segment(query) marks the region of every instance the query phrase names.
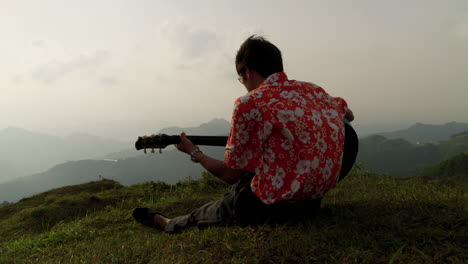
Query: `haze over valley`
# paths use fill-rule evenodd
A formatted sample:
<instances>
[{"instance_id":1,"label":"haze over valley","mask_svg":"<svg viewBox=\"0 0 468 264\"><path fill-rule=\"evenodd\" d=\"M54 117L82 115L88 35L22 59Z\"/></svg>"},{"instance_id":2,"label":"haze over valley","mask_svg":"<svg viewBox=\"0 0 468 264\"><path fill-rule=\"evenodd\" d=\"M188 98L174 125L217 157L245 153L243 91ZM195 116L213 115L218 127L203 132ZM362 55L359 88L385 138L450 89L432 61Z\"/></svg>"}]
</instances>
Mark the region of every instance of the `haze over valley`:
<instances>
[{"instance_id":1,"label":"haze over valley","mask_svg":"<svg viewBox=\"0 0 468 264\"><path fill-rule=\"evenodd\" d=\"M2 3L0 9L0 68L0 184L35 178L34 186L50 187L62 184L106 177L117 179L125 184L154 179L174 180L197 175L201 171L171 147L152 162L134 149L136 137L161 132L177 134L183 129L198 134L227 134L234 101L247 92L240 83L234 65L235 55L241 43L252 34L263 35L282 50L285 71L289 78L312 82L322 86L330 95L344 98L355 115L354 126L363 142L361 157L364 166L406 176L464 149L464 136L451 137L458 133L463 133L468 122L468 74L468 2L459 0L441 1L360 1L351 3L340 1L296 1L292 4L282 1L136 1L70 1L47 0L43 1L12 1ZM402 153L411 153L418 157L410 163L396 166L384 159L390 155L380 150L392 151L395 163ZM222 158L222 148L214 148L212 152Z\"/></svg>"}]
</instances>

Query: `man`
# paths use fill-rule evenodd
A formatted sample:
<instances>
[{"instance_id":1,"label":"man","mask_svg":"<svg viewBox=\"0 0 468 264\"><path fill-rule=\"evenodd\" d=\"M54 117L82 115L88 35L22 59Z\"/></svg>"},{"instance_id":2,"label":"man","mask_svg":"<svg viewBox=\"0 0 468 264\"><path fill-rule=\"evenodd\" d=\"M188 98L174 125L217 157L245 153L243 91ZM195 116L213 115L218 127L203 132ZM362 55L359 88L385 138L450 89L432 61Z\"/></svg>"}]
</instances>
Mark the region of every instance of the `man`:
<instances>
[{"instance_id":1,"label":"man","mask_svg":"<svg viewBox=\"0 0 468 264\"><path fill-rule=\"evenodd\" d=\"M217 177L231 184L235 184L231 191L220 200L209 203L195 210L190 214L169 219L161 214L146 208L136 208L133 213L133 217L142 224L156 227L168 232L178 231L194 226L202 227L210 225L243 225L267 223L281 223L298 220L316 214L320 207L321 199L326 192L335 186L340 177L344 145L345 127L344 121L345 117L351 122L354 118L353 113L347 108L347 104L343 99L331 97L320 87L314 84L288 79L284 72L281 53L277 47L263 38L253 35L244 42L237 53L235 64L239 80L249 92L236 100L232 117L231 129L223 161L212 158L205 154L186 137L185 133L181 133L181 143L176 145L177 149L190 155L192 160L199 163L207 170Z\"/></svg>"}]
</instances>

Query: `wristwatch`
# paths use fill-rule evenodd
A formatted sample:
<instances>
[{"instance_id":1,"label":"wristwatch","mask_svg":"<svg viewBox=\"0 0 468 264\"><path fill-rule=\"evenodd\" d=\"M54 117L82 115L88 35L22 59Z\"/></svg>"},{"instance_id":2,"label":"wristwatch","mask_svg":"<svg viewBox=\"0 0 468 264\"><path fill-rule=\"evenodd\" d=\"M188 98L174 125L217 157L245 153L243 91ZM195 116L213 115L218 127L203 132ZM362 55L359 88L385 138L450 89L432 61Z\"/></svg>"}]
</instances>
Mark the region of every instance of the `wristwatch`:
<instances>
[{"instance_id":1,"label":"wristwatch","mask_svg":"<svg viewBox=\"0 0 468 264\"><path fill-rule=\"evenodd\" d=\"M192 161L196 163L199 163L199 161L195 159L194 155L199 152L202 153L204 153L199 149L195 149L197 150L192 150L194 151L190 152L189 156L190 155Z\"/></svg>"}]
</instances>

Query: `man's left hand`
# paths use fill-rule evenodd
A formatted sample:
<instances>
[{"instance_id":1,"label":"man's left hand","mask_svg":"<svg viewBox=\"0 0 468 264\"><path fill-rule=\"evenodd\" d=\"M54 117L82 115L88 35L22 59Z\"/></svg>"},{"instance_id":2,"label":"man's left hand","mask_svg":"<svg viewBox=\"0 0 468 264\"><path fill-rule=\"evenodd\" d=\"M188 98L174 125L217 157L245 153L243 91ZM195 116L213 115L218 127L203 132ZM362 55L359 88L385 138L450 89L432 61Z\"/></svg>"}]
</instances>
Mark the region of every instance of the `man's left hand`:
<instances>
[{"instance_id":1,"label":"man's left hand","mask_svg":"<svg viewBox=\"0 0 468 264\"><path fill-rule=\"evenodd\" d=\"M197 149L199 148L191 142L186 136L185 132L182 132L180 135L181 141L179 144L175 144L175 147L180 151L188 154Z\"/></svg>"}]
</instances>

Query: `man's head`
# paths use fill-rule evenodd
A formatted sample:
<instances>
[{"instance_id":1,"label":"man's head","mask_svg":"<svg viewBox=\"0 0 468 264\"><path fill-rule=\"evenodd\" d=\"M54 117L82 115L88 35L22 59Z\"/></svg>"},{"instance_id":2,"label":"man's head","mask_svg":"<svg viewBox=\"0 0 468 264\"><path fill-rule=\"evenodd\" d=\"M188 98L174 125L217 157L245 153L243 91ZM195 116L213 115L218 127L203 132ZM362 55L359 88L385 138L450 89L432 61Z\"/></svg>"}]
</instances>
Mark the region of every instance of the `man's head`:
<instances>
[{"instance_id":1,"label":"man's head","mask_svg":"<svg viewBox=\"0 0 468 264\"><path fill-rule=\"evenodd\" d=\"M237 53L235 63L237 72L240 77L240 81L244 84L248 91L250 91L258 87L264 79L268 77L268 76L277 72L283 72L283 65L281 51L274 45L261 36L252 35L243 43Z\"/></svg>"}]
</instances>

